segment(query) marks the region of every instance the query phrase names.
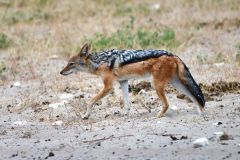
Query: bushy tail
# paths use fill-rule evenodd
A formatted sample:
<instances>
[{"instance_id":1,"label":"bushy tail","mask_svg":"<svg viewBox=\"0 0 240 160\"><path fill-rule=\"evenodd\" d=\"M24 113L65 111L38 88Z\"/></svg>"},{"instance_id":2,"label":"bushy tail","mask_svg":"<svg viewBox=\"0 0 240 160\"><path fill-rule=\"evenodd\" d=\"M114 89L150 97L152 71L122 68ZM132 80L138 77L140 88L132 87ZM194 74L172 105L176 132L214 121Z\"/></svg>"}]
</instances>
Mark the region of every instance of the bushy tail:
<instances>
[{"instance_id":1,"label":"bushy tail","mask_svg":"<svg viewBox=\"0 0 240 160\"><path fill-rule=\"evenodd\" d=\"M191 100L198 103L200 107L201 112L202 111L204 110L205 102L204 96L200 88L197 84L195 80L193 78L188 68L180 58L176 56L173 57L175 58L178 68L178 75L175 76L172 81L173 86L177 88L178 90L182 92L190 98L191 98Z\"/></svg>"}]
</instances>

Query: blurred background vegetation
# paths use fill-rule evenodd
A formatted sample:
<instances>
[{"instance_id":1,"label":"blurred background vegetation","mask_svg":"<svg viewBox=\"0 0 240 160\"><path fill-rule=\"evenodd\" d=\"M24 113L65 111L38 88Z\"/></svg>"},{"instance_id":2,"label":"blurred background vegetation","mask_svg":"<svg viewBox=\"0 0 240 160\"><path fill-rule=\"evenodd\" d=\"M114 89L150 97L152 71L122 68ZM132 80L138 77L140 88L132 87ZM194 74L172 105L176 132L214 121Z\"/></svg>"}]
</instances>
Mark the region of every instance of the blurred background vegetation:
<instances>
[{"instance_id":1,"label":"blurred background vegetation","mask_svg":"<svg viewBox=\"0 0 240 160\"><path fill-rule=\"evenodd\" d=\"M90 42L94 45L94 50L100 50L110 48L161 48L175 51L180 46L188 41L192 34L208 24L204 19L204 14L217 15L219 11L231 11L229 12L239 11L240 0L197 0L193 1L189 0L174 0L170 1L164 0L160 1L146 0L139 1L133 0L120 0L116 1L108 0L96 0L92 1L82 0L71 1L45 0L0 0L0 49L5 49L10 47L33 48L45 50L54 48L53 52L57 53L68 54L77 51L82 44L86 42Z\"/></svg>"},{"instance_id":2,"label":"blurred background vegetation","mask_svg":"<svg viewBox=\"0 0 240 160\"><path fill-rule=\"evenodd\" d=\"M57 55L65 57L76 54L84 43L92 43L93 51L103 50L116 48L119 49L165 49L177 54L184 53L189 64L205 64L222 63L235 64L240 63L240 54L239 50L240 42L240 0L135 0L76 0L72 1L66 0L0 0L0 54L9 54L14 60L19 61L29 58L37 63L52 55ZM2 60L0 63L0 73L5 72L7 64ZM20 64L14 62L12 65L14 69L13 74L18 73L20 69L15 67Z\"/></svg>"}]
</instances>

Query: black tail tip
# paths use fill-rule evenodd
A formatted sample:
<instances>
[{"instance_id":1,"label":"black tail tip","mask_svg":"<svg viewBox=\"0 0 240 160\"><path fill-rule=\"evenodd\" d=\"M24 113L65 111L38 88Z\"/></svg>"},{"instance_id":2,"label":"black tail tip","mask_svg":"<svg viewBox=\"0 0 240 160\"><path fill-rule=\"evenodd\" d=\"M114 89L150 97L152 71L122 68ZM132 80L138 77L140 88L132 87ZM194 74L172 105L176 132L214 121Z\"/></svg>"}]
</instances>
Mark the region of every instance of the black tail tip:
<instances>
[{"instance_id":1,"label":"black tail tip","mask_svg":"<svg viewBox=\"0 0 240 160\"><path fill-rule=\"evenodd\" d=\"M198 95L197 98L197 100L200 106L203 108L205 107L205 100L203 94L202 95Z\"/></svg>"}]
</instances>

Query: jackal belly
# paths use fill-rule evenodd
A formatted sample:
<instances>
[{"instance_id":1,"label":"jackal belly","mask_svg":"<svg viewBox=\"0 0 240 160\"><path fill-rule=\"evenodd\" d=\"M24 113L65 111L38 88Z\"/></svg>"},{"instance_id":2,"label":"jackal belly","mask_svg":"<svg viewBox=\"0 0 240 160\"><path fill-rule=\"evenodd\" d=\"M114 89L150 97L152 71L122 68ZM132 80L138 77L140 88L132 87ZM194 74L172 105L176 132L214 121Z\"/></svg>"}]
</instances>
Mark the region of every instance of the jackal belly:
<instances>
[{"instance_id":1,"label":"jackal belly","mask_svg":"<svg viewBox=\"0 0 240 160\"><path fill-rule=\"evenodd\" d=\"M151 74L149 73L145 73L144 75L134 74L130 74L126 75L118 76L118 80L120 81L134 79L143 79L150 80L151 76Z\"/></svg>"}]
</instances>

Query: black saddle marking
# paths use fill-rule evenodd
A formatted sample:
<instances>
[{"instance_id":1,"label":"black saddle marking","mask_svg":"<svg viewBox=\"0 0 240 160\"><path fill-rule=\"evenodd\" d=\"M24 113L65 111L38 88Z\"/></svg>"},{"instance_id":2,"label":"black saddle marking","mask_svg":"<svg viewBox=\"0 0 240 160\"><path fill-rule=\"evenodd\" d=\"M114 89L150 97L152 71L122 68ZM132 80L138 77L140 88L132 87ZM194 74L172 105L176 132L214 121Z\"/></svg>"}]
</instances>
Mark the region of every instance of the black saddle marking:
<instances>
[{"instance_id":1,"label":"black saddle marking","mask_svg":"<svg viewBox=\"0 0 240 160\"><path fill-rule=\"evenodd\" d=\"M107 50L109 51L105 51L94 53L91 59L94 62L100 65L102 63L107 63L107 65L111 68L112 68L116 65L118 66L122 66L128 64L134 63L146 60L152 58L157 58L164 55L171 56L173 56L173 54L168 52L164 50Z\"/></svg>"}]
</instances>

